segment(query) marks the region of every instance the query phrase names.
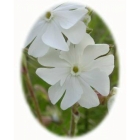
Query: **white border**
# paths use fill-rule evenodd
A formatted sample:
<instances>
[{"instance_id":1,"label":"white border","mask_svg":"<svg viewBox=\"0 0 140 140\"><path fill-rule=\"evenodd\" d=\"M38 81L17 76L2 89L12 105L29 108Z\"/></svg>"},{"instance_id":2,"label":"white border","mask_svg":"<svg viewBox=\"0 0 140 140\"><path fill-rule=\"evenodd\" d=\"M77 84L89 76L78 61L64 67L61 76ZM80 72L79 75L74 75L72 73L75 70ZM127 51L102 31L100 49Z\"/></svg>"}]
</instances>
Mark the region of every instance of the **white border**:
<instances>
[{"instance_id":1,"label":"white border","mask_svg":"<svg viewBox=\"0 0 140 140\"><path fill-rule=\"evenodd\" d=\"M24 98L22 89L20 81L21 81L20 76L19 70L20 66L21 54L24 42L29 31L32 26L38 17L47 9L55 4L65 2L58 0L44 0L15 0L15 57L14 55L15 63L15 92L14 96L15 100L14 105L15 103L15 140L37 140L56 139L61 140L62 138L55 135L47 131L36 121L31 113L27 104ZM124 64L125 40L125 0L82 0L82 3L87 5L94 9L102 18L111 30L115 40L118 47L120 60L121 73L120 78L120 91L118 95L117 99L111 112L97 129L84 136L76 138L81 140L90 139L103 140L101 139L108 140L119 140L117 139L124 140L125 138L125 93L124 68ZM81 2L80 0L76 0L74 2Z\"/></svg>"}]
</instances>

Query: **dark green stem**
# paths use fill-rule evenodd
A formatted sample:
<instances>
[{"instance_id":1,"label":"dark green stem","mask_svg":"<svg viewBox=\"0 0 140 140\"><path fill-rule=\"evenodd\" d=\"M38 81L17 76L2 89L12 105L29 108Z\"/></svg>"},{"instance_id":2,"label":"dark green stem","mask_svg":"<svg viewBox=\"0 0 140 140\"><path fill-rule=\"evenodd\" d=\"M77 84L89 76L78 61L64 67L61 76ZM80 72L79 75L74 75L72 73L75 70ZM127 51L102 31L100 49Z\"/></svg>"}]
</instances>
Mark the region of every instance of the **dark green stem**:
<instances>
[{"instance_id":1,"label":"dark green stem","mask_svg":"<svg viewBox=\"0 0 140 140\"><path fill-rule=\"evenodd\" d=\"M85 129L87 133L88 130L88 110L86 108L85 113Z\"/></svg>"},{"instance_id":2,"label":"dark green stem","mask_svg":"<svg viewBox=\"0 0 140 140\"><path fill-rule=\"evenodd\" d=\"M27 64L26 60L26 57L23 53L23 68L24 72L23 72L25 76L26 80L27 84L26 82L31 98L32 97L33 102L35 107L36 113L41 124L42 123L43 124L42 118L39 107L37 100L35 96L34 91L32 87L32 85L28 72Z\"/></svg>"}]
</instances>

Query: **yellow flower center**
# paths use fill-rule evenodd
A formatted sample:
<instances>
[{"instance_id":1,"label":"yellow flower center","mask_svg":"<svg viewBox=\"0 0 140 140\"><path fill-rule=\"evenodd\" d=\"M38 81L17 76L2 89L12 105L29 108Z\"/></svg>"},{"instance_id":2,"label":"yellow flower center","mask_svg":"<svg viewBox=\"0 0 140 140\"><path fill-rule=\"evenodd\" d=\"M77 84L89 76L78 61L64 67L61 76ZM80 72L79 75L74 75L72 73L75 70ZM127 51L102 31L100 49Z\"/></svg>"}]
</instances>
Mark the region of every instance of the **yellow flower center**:
<instances>
[{"instance_id":1,"label":"yellow flower center","mask_svg":"<svg viewBox=\"0 0 140 140\"><path fill-rule=\"evenodd\" d=\"M77 66L74 66L73 69L73 70L76 74L79 70Z\"/></svg>"},{"instance_id":2,"label":"yellow flower center","mask_svg":"<svg viewBox=\"0 0 140 140\"><path fill-rule=\"evenodd\" d=\"M47 12L46 14L46 18L49 19L50 19L51 15L51 12Z\"/></svg>"}]
</instances>

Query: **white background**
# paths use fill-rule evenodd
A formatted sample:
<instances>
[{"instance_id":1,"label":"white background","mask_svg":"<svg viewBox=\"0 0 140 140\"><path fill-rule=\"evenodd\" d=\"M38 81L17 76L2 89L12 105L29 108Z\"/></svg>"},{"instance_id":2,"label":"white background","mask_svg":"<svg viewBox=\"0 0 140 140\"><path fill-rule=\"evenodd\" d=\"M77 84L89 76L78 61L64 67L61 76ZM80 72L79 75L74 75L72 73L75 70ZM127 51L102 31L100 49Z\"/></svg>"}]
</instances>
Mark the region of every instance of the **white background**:
<instances>
[{"instance_id":1,"label":"white background","mask_svg":"<svg viewBox=\"0 0 140 140\"><path fill-rule=\"evenodd\" d=\"M0 14L1 20L1 35L0 33L1 41L1 53L0 58L1 70L0 68L1 79L0 118L0 122L1 132L0 139L9 140L35 140L58 139L62 139L61 137L57 137L48 132L43 128L40 125L34 118L30 112L27 104L26 103L22 92L20 80L20 65L21 53L23 46L25 40L30 29L35 21L47 8L55 3L55 0L15 0L15 4L14 13L13 12L13 1L5 0L1 5L1 10ZM140 98L139 89L140 85L139 79L140 67L138 67L140 63L139 46L140 35L139 34L140 25L139 16L140 10L138 1L134 0L128 0L127 9L127 33L126 31L125 0L82 0L82 2L91 7L99 14L109 27L112 32L118 48L121 65L120 64L121 69L120 82L120 91L118 95L117 99L112 110L100 126L94 131L82 137L76 139L81 139L112 140L125 140L125 121L127 115L127 140L139 139L139 121L140 117L139 106ZM13 125L15 129L15 138L13 138ZM15 18L15 23L13 23L13 15ZM125 101L127 95L127 106ZM125 37L127 37L127 44L125 38ZM14 116L14 122L12 121Z\"/></svg>"}]
</instances>

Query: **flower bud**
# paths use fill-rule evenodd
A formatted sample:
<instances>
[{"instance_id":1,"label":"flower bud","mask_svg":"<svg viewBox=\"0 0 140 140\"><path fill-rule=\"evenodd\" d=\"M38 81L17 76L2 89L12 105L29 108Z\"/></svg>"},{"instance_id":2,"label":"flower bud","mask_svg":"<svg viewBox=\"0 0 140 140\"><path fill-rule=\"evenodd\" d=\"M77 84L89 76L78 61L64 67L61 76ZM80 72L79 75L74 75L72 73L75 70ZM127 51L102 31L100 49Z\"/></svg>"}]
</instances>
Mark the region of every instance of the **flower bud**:
<instances>
[{"instance_id":1,"label":"flower bud","mask_svg":"<svg viewBox=\"0 0 140 140\"><path fill-rule=\"evenodd\" d=\"M109 112L111 108L116 97L117 91L118 93L118 88L117 87L113 87L113 89L111 91L110 95L112 95L108 98L107 105L108 110Z\"/></svg>"},{"instance_id":2,"label":"flower bud","mask_svg":"<svg viewBox=\"0 0 140 140\"><path fill-rule=\"evenodd\" d=\"M82 21L88 26L88 25L91 20L91 16L88 14L86 14Z\"/></svg>"}]
</instances>

